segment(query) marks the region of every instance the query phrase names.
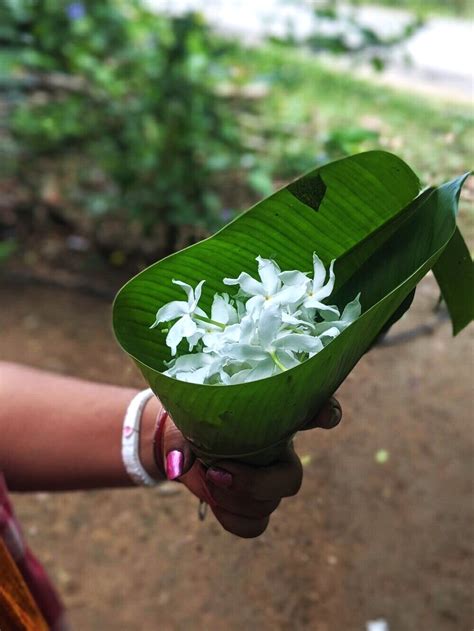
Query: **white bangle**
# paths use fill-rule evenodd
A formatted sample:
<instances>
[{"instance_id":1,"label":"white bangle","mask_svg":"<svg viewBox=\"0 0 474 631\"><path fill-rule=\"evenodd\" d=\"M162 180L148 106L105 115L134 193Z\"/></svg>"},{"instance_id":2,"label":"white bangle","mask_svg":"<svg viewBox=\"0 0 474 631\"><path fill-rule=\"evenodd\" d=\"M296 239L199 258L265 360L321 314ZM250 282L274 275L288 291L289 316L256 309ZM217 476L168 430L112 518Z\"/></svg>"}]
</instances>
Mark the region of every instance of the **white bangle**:
<instances>
[{"instance_id":1,"label":"white bangle","mask_svg":"<svg viewBox=\"0 0 474 631\"><path fill-rule=\"evenodd\" d=\"M121 450L123 463L127 473L131 479L136 485L145 486L153 486L157 485L159 481L154 479L149 475L140 462L139 453L139 443L141 419L144 407L148 401L154 394L151 389L147 389L138 393L131 401L128 407L124 418L122 436L122 445Z\"/></svg>"}]
</instances>

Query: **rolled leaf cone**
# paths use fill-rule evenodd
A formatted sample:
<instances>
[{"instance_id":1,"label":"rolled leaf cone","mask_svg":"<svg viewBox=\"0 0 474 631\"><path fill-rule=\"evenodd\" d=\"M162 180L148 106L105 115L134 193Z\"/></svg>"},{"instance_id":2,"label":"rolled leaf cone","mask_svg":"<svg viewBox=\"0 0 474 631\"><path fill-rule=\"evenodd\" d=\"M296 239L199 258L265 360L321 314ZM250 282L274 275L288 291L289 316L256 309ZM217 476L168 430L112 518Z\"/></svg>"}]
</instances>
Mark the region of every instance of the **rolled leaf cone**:
<instances>
[{"instance_id":1,"label":"rolled leaf cone","mask_svg":"<svg viewBox=\"0 0 474 631\"><path fill-rule=\"evenodd\" d=\"M418 178L404 162L388 152L371 151L330 163L309 173L255 205L211 237L155 263L128 282L117 295L113 310L113 325L118 342L137 364L150 386L166 407L182 432L191 442L197 454L207 463L222 458L235 458L245 462L264 465L275 459L297 430L312 418L384 330L408 308L411 294L419 281L433 268L448 306L455 334L473 319L473 263L456 224L459 194L466 175L444 185L421 192ZM158 309L169 301L182 299L182 290L171 282L175 278L194 286L202 279L206 280L200 305L209 313L214 293L230 290L223 283L223 277L236 277L243 271L256 276L256 256L274 259L283 270L310 271L313 251L317 253L326 266L335 258L336 286L328 302L341 308L361 292L362 315L314 357L291 369L266 379L237 385L201 385L178 381L162 374L171 355L162 330L149 328Z\"/></svg>"}]
</instances>

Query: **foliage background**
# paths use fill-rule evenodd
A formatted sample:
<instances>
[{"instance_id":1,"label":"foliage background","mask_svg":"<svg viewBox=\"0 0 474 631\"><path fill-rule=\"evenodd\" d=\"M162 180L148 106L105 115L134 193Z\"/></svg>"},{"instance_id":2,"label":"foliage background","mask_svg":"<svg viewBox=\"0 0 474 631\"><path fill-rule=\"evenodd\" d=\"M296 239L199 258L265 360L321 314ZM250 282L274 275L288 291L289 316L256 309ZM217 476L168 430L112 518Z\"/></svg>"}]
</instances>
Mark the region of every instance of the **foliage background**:
<instances>
[{"instance_id":1,"label":"foliage background","mask_svg":"<svg viewBox=\"0 0 474 631\"><path fill-rule=\"evenodd\" d=\"M449 146L443 177L461 168L472 134L471 118L460 108L446 110L369 86L345 74L330 72L290 40L274 40L256 48L244 47L211 31L198 13L172 17L150 11L138 0L113 0L60 3L50 0L8 0L2 4L0 26L0 91L3 121L0 184L5 202L0 220L1 239L25 245L32 232L69 239L68 249L90 252L82 258L90 268L105 263L119 268L129 263L134 269L199 239L223 225L238 212L279 185L322 162L368 148L382 147L402 152L404 158L428 177L436 176L441 152ZM371 29L359 27L361 42L354 53L365 52L377 67L384 67L384 54L395 42L378 37ZM309 50L351 52L340 37L308 38ZM337 20L337 3L318 5L318 15ZM415 18L396 40L403 39L419 26ZM36 258L27 245L25 257ZM425 151L427 144L435 144L436 150ZM60 249L57 242L48 249ZM3 252L13 251L11 243Z\"/></svg>"},{"instance_id":2,"label":"foliage background","mask_svg":"<svg viewBox=\"0 0 474 631\"><path fill-rule=\"evenodd\" d=\"M2 27L4 47L4 88L11 101L9 124L10 137L9 168L13 174L26 176L24 182L32 203L45 196L44 187L57 182L61 204L76 208L92 219L113 213L129 222L137 222L144 235L159 227L170 244L174 244L173 227L190 224L211 229L219 223L222 205L215 184L223 170L238 167L241 148L237 124L225 100L216 94L217 86L230 73L221 60L233 47L212 34L197 14L168 18L153 14L142 7L140 2L107 2L62 3L41 1L12 3ZM46 191L46 201L55 205L52 191Z\"/></svg>"}]
</instances>

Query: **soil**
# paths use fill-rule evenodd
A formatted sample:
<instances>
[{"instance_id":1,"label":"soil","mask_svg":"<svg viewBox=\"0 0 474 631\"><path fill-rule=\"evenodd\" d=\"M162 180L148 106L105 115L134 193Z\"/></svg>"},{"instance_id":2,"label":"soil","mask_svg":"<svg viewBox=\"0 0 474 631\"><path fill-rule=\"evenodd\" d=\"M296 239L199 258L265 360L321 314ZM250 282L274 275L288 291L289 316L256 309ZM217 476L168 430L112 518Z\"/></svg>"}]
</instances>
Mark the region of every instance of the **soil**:
<instances>
[{"instance_id":1,"label":"soil","mask_svg":"<svg viewBox=\"0 0 474 631\"><path fill-rule=\"evenodd\" d=\"M177 631L182 629L221 631L261 630L364 631L367 620L386 618L391 631L468 631L473 626L472 499L472 407L473 327L452 340L449 322L443 322L431 336L419 336L403 344L377 347L363 358L338 393L344 412L343 423L333 431L316 430L297 437L297 448L305 463L305 481L299 495L282 503L265 534L256 540L240 540L223 531L209 515L204 523L198 521L196 500L177 484L170 483L155 491L137 489L56 494L16 494L13 501L30 543L53 577L66 603L74 629L85 631ZM0 357L54 371L112 383L141 386L141 377L114 342L110 325L110 304L102 299L73 291L3 281L0 285ZM428 277L421 285L410 313L392 329L391 336L430 320L437 293L433 278Z\"/></svg>"}]
</instances>

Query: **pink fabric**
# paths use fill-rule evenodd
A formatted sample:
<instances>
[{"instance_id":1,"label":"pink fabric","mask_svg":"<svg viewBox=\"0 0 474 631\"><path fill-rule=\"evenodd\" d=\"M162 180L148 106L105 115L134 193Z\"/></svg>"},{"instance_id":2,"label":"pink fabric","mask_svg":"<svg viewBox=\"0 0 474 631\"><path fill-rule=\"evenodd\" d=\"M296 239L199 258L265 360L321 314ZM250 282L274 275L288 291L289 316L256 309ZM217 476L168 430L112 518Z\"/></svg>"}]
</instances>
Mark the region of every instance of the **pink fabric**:
<instances>
[{"instance_id":1,"label":"pink fabric","mask_svg":"<svg viewBox=\"0 0 474 631\"><path fill-rule=\"evenodd\" d=\"M8 497L7 486L3 475L0 471L0 535L22 574L24 579L44 618L52 631L65 631L68 627L66 623L64 608L51 582L44 569L30 550L25 541L18 522L15 517L11 503Z\"/></svg>"}]
</instances>

